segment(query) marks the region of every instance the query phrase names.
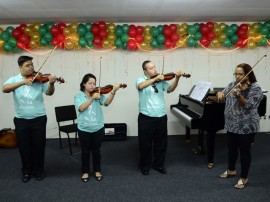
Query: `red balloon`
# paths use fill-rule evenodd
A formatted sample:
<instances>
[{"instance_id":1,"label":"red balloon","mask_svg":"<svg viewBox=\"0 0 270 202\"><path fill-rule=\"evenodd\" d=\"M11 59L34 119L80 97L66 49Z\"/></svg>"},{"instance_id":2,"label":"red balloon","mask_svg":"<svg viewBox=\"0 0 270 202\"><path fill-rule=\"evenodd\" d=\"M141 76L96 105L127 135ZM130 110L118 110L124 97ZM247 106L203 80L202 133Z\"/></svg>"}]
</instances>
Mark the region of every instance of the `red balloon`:
<instances>
[{"instance_id":1,"label":"red balloon","mask_svg":"<svg viewBox=\"0 0 270 202\"><path fill-rule=\"evenodd\" d=\"M209 47L210 43L210 42L206 36L202 36L202 39L200 41L201 45L203 45L205 47Z\"/></svg>"},{"instance_id":2,"label":"red balloon","mask_svg":"<svg viewBox=\"0 0 270 202\"><path fill-rule=\"evenodd\" d=\"M247 39L248 38L247 35L247 31L243 28L239 28L236 33L239 37L243 39Z\"/></svg>"},{"instance_id":3,"label":"red balloon","mask_svg":"<svg viewBox=\"0 0 270 202\"><path fill-rule=\"evenodd\" d=\"M239 28L240 29L242 29L246 31L248 30L248 24L241 24Z\"/></svg>"},{"instance_id":4,"label":"red balloon","mask_svg":"<svg viewBox=\"0 0 270 202\"><path fill-rule=\"evenodd\" d=\"M102 47L102 41L100 37L99 36L95 36L93 40L93 44L98 47Z\"/></svg>"},{"instance_id":5,"label":"red balloon","mask_svg":"<svg viewBox=\"0 0 270 202\"><path fill-rule=\"evenodd\" d=\"M137 44L135 40L133 39L129 39L127 43L127 45L128 49L132 50L136 50L137 48Z\"/></svg>"},{"instance_id":6,"label":"red balloon","mask_svg":"<svg viewBox=\"0 0 270 202\"><path fill-rule=\"evenodd\" d=\"M176 32L177 28L176 24L170 24L169 26L172 31Z\"/></svg>"},{"instance_id":7,"label":"red balloon","mask_svg":"<svg viewBox=\"0 0 270 202\"><path fill-rule=\"evenodd\" d=\"M64 42L66 38L67 37L63 34L58 34L56 37L56 38L58 45L64 43Z\"/></svg>"},{"instance_id":8,"label":"red balloon","mask_svg":"<svg viewBox=\"0 0 270 202\"><path fill-rule=\"evenodd\" d=\"M209 31L209 29L206 25L202 23L201 25L200 23L200 31L202 35L207 35Z\"/></svg>"},{"instance_id":9,"label":"red balloon","mask_svg":"<svg viewBox=\"0 0 270 202\"><path fill-rule=\"evenodd\" d=\"M17 41L17 47L21 49L25 49L26 45L23 43L19 41Z\"/></svg>"},{"instance_id":10,"label":"red balloon","mask_svg":"<svg viewBox=\"0 0 270 202\"><path fill-rule=\"evenodd\" d=\"M101 38L103 40L107 38L107 34L108 35L106 30L100 30L99 35Z\"/></svg>"},{"instance_id":11,"label":"red balloon","mask_svg":"<svg viewBox=\"0 0 270 202\"><path fill-rule=\"evenodd\" d=\"M19 27L19 28L22 32L27 26L26 24L21 24Z\"/></svg>"},{"instance_id":12,"label":"red balloon","mask_svg":"<svg viewBox=\"0 0 270 202\"><path fill-rule=\"evenodd\" d=\"M133 28L131 29L135 28L136 30L136 26L133 24L132 23L129 27L130 29Z\"/></svg>"},{"instance_id":13,"label":"red balloon","mask_svg":"<svg viewBox=\"0 0 270 202\"><path fill-rule=\"evenodd\" d=\"M214 39L215 37L216 39L216 34L212 31L210 31L207 35L208 40L210 41Z\"/></svg>"},{"instance_id":14,"label":"red balloon","mask_svg":"<svg viewBox=\"0 0 270 202\"><path fill-rule=\"evenodd\" d=\"M57 46L58 44L56 37L55 37L51 40L51 44L54 46Z\"/></svg>"},{"instance_id":15,"label":"red balloon","mask_svg":"<svg viewBox=\"0 0 270 202\"><path fill-rule=\"evenodd\" d=\"M207 22L206 25L209 29L209 30L213 30L214 26L214 23L212 22Z\"/></svg>"},{"instance_id":16,"label":"red balloon","mask_svg":"<svg viewBox=\"0 0 270 202\"><path fill-rule=\"evenodd\" d=\"M241 38L239 38L237 42L236 44L235 42L235 46L242 48L244 48L247 44L247 40L245 40Z\"/></svg>"},{"instance_id":17,"label":"red balloon","mask_svg":"<svg viewBox=\"0 0 270 202\"><path fill-rule=\"evenodd\" d=\"M134 27L130 27L129 31L128 32L129 37L133 37L132 38L136 37L137 33L137 30L135 26Z\"/></svg>"},{"instance_id":18,"label":"red balloon","mask_svg":"<svg viewBox=\"0 0 270 202\"><path fill-rule=\"evenodd\" d=\"M166 28L164 24L164 29L163 33L166 38L169 38L171 36L172 32L172 30L167 26Z\"/></svg>"},{"instance_id":19,"label":"red balloon","mask_svg":"<svg viewBox=\"0 0 270 202\"><path fill-rule=\"evenodd\" d=\"M20 38L18 37L24 33L19 29L19 28L15 28L12 32L12 36L17 39Z\"/></svg>"},{"instance_id":20,"label":"red balloon","mask_svg":"<svg viewBox=\"0 0 270 202\"><path fill-rule=\"evenodd\" d=\"M138 43L142 43L144 40L143 36L139 34L135 37L136 42Z\"/></svg>"},{"instance_id":21,"label":"red balloon","mask_svg":"<svg viewBox=\"0 0 270 202\"><path fill-rule=\"evenodd\" d=\"M137 33L142 35L144 30L143 26L137 26Z\"/></svg>"},{"instance_id":22,"label":"red balloon","mask_svg":"<svg viewBox=\"0 0 270 202\"><path fill-rule=\"evenodd\" d=\"M28 44L30 40L30 37L27 35L26 34L22 34L21 36L20 34L18 41L19 41L24 44Z\"/></svg>"},{"instance_id":23,"label":"red balloon","mask_svg":"<svg viewBox=\"0 0 270 202\"><path fill-rule=\"evenodd\" d=\"M166 38L164 43L164 47L169 48L171 48L172 43L171 40Z\"/></svg>"},{"instance_id":24,"label":"red balloon","mask_svg":"<svg viewBox=\"0 0 270 202\"><path fill-rule=\"evenodd\" d=\"M64 23L60 23L56 25L58 26L57 27L61 29L63 32L63 29L67 27L68 26Z\"/></svg>"},{"instance_id":25,"label":"red balloon","mask_svg":"<svg viewBox=\"0 0 270 202\"><path fill-rule=\"evenodd\" d=\"M50 30L51 34L54 36L56 36L61 33L61 29L59 28L55 25L51 27Z\"/></svg>"},{"instance_id":26,"label":"red balloon","mask_svg":"<svg viewBox=\"0 0 270 202\"><path fill-rule=\"evenodd\" d=\"M94 23L91 28L91 31L93 34L95 36L99 34L99 31L100 29L98 24Z\"/></svg>"},{"instance_id":27,"label":"red balloon","mask_svg":"<svg viewBox=\"0 0 270 202\"><path fill-rule=\"evenodd\" d=\"M172 33L170 38L172 42L177 42L179 39L179 35L176 33L174 32Z\"/></svg>"},{"instance_id":28,"label":"red balloon","mask_svg":"<svg viewBox=\"0 0 270 202\"><path fill-rule=\"evenodd\" d=\"M107 28L106 23L104 21L100 21L99 23L98 21L98 25L101 30L106 30Z\"/></svg>"}]
</instances>

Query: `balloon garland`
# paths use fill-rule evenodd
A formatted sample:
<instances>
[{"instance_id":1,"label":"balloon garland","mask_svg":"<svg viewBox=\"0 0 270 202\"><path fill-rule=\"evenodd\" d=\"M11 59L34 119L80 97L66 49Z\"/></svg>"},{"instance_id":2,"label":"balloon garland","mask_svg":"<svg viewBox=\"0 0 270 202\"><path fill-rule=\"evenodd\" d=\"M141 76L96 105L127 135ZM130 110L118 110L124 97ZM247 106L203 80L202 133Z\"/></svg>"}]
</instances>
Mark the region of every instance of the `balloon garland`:
<instances>
[{"instance_id":1,"label":"balloon garland","mask_svg":"<svg viewBox=\"0 0 270 202\"><path fill-rule=\"evenodd\" d=\"M96 23L72 23L68 25L65 23L57 23L51 22L43 24L39 23L34 23L30 25L21 24L17 27L8 26L5 30L0 27L0 52L15 53L25 50L31 51L41 49L46 47L51 48L55 47L70 50L74 50L83 48L94 49L105 49L140 50L149 51L158 50L169 50L178 48L191 47L218 48L244 48L253 49L257 47L270 45L270 22L259 22L251 24L244 23L239 25L235 24L228 25L224 23L209 22L203 23L197 23L188 25L187 23L154 26L128 25L129 24L116 25L113 23L105 23L103 20Z\"/></svg>"}]
</instances>

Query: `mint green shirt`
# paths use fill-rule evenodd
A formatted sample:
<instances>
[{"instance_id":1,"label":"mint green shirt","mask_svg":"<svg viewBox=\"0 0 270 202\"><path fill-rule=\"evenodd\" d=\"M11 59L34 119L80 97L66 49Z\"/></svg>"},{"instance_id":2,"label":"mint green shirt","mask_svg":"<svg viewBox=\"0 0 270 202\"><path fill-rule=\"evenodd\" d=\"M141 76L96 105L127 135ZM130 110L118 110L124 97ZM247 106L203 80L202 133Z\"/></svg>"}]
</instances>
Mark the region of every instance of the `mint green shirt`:
<instances>
[{"instance_id":1,"label":"mint green shirt","mask_svg":"<svg viewBox=\"0 0 270 202\"><path fill-rule=\"evenodd\" d=\"M47 91L48 87L48 83L44 83L34 82L31 86L23 85L19 87L13 91L13 95L16 117L18 118L31 119L42 116L46 115L43 94ZM11 84L23 81L25 78L20 74L18 75L10 78L3 84Z\"/></svg>"},{"instance_id":2,"label":"mint green shirt","mask_svg":"<svg viewBox=\"0 0 270 202\"><path fill-rule=\"evenodd\" d=\"M149 79L145 76L137 79L136 83L136 87L138 91L139 95L139 112L145 115L152 117L161 117L165 115L166 115L165 104L164 95L164 91L168 92L170 85L167 81L162 81L155 83L157 90L158 88L158 93L156 93L154 88L151 85L141 90L138 89L139 84Z\"/></svg>"},{"instance_id":3,"label":"mint green shirt","mask_svg":"<svg viewBox=\"0 0 270 202\"><path fill-rule=\"evenodd\" d=\"M78 128L79 130L92 133L97 131L103 127L104 127L104 118L103 113L100 105L104 105L106 98L105 96L101 94L100 99L96 100L98 99L93 100L89 107L85 110L83 112L79 112L79 109L80 105L87 101L90 98L82 92L80 92L74 96L74 101L75 107L79 114L78 115L78 120L77 118L78 124Z\"/></svg>"}]
</instances>

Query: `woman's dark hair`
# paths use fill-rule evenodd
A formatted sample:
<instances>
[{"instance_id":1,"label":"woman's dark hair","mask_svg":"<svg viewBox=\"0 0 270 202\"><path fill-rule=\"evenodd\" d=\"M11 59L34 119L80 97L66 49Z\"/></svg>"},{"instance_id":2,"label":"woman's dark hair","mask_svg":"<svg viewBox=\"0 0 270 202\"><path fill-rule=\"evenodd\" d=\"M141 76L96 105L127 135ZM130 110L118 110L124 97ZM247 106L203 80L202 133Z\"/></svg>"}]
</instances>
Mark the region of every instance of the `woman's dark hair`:
<instances>
[{"instance_id":1,"label":"woman's dark hair","mask_svg":"<svg viewBox=\"0 0 270 202\"><path fill-rule=\"evenodd\" d=\"M32 62L33 57L25 56L21 56L17 59L19 60L17 61L19 66L21 66L25 63L24 62L31 60Z\"/></svg>"},{"instance_id":2,"label":"woman's dark hair","mask_svg":"<svg viewBox=\"0 0 270 202\"><path fill-rule=\"evenodd\" d=\"M85 88L84 84L87 83L90 78L91 78L95 79L96 82L96 77L92 74L90 73L88 74L86 74L83 78L81 83L80 84L80 89L83 93L85 89Z\"/></svg>"},{"instance_id":3,"label":"woman's dark hair","mask_svg":"<svg viewBox=\"0 0 270 202\"><path fill-rule=\"evenodd\" d=\"M146 70L146 64L147 64L152 61L149 60L147 60L143 62L142 66L143 70Z\"/></svg>"},{"instance_id":4,"label":"woman's dark hair","mask_svg":"<svg viewBox=\"0 0 270 202\"><path fill-rule=\"evenodd\" d=\"M247 73L248 75L249 81L252 83L257 82L256 76L255 75L253 70L252 72L252 68L249 64L243 63L242 64L238 64L240 65L236 66L242 68L246 76Z\"/></svg>"}]
</instances>

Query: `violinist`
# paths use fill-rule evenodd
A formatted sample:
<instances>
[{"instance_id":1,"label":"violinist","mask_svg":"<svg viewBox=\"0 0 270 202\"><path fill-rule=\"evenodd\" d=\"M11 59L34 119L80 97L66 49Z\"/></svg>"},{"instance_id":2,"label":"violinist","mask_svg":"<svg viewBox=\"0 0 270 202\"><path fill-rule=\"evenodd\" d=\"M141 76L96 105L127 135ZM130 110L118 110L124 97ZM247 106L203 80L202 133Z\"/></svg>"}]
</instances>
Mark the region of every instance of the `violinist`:
<instances>
[{"instance_id":1,"label":"violinist","mask_svg":"<svg viewBox=\"0 0 270 202\"><path fill-rule=\"evenodd\" d=\"M250 65L244 63L238 65L235 69L234 75L235 77L235 81L230 83L223 91L217 93L217 97L218 101L226 101L224 113L225 117L225 130L227 130L228 152L228 166L227 170L220 175L221 178L226 178L234 176L237 174L236 167L236 163L238 155L238 148L240 152L240 161L241 167L240 178L236 184L235 183L235 188L241 189L244 188L248 181L248 176L249 170L251 163L251 145L254 139L255 134L259 131L260 127L260 118L257 109L263 97L262 88L256 83L257 81L255 75Z\"/></svg>"},{"instance_id":2,"label":"violinist","mask_svg":"<svg viewBox=\"0 0 270 202\"><path fill-rule=\"evenodd\" d=\"M143 175L148 175L151 167L161 173L166 175L166 170L164 166L164 162L167 149L167 117L165 107L164 92L169 93L173 92L176 88L178 84L179 80L181 76L181 71L177 71L175 74L175 78L171 84L164 80L164 75L158 73L155 66L153 62L147 60L143 62L142 67L144 72L144 76L137 79L136 83L136 87L138 91L139 95L139 104L138 127L138 131L139 147L140 155L139 166L140 170ZM153 162L152 159L152 150L153 152Z\"/></svg>"},{"instance_id":3,"label":"violinist","mask_svg":"<svg viewBox=\"0 0 270 202\"><path fill-rule=\"evenodd\" d=\"M34 174L37 180L41 180L45 177L44 168L45 147L46 141L46 127L47 119L43 97L43 93L50 96L54 94L55 89L54 84L56 80L56 76L50 75L49 82L45 83L33 82L33 80L27 77L33 74L34 70L34 66L32 62L33 58L28 56L20 56L18 59L20 74L9 78L4 84L2 90L5 93L13 92L13 96L15 108L15 119L14 117L15 130L17 138L17 142L22 162L22 182L28 182Z\"/></svg>"},{"instance_id":4,"label":"violinist","mask_svg":"<svg viewBox=\"0 0 270 202\"><path fill-rule=\"evenodd\" d=\"M81 92L75 95L74 100L75 106L78 111L78 133L81 145L81 151L82 173L81 180L84 182L88 182L90 173L90 154L92 151L93 169L94 175L96 180L99 181L104 177L101 173L101 157L100 150L103 137L105 134L103 113L100 105L108 106L113 100L115 96L117 91L120 87L120 84L116 84L113 86L109 95L106 99L105 95L101 91L97 91L96 86L96 77L92 74L89 73L84 76L80 84L80 88Z\"/></svg>"}]
</instances>

